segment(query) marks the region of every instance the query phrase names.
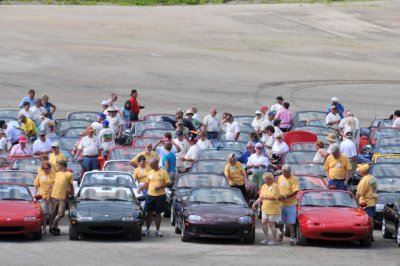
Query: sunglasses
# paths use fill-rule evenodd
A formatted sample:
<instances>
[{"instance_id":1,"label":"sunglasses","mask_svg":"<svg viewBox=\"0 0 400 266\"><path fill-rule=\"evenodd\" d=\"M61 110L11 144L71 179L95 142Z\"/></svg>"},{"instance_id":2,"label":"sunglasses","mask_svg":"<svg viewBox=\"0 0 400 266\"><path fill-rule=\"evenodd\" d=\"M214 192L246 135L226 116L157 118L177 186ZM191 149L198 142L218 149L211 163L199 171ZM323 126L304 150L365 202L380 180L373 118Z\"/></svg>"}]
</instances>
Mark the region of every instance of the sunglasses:
<instances>
[{"instance_id":1,"label":"sunglasses","mask_svg":"<svg viewBox=\"0 0 400 266\"><path fill-rule=\"evenodd\" d=\"M262 147L258 147L255 149L262 149Z\"/></svg>"},{"instance_id":2,"label":"sunglasses","mask_svg":"<svg viewBox=\"0 0 400 266\"><path fill-rule=\"evenodd\" d=\"M51 168L41 168L44 170L49 170Z\"/></svg>"}]
</instances>

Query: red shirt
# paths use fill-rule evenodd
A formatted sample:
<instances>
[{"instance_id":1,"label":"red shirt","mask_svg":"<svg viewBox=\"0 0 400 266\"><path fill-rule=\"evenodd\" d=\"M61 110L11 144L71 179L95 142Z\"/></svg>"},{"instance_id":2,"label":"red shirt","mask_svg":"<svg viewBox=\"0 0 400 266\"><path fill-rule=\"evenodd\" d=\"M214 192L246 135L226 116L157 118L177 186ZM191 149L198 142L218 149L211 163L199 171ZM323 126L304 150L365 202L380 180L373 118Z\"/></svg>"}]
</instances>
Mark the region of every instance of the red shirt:
<instances>
[{"instance_id":1,"label":"red shirt","mask_svg":"<svg viewBox=\"0 0 400 266\"><path fill-rule=\"evenodd\" d=\"M130 97L131 108L131 112L134 113L139 114L140 110L140 107L136 99L137 98Z\"/></svg>"}]
</instances>

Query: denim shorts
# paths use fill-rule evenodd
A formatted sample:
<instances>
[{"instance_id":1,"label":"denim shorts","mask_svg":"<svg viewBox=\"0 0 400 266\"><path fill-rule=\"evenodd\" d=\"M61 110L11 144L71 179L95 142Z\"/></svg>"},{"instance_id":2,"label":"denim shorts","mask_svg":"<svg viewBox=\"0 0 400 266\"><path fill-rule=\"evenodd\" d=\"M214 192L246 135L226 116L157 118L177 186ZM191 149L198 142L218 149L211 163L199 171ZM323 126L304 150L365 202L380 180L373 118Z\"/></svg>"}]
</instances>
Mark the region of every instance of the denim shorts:
<instances>
[{"instance_id":1,"label":"denim shorts","mask_svg":"<svg viewBox=\"0 0 400 266\"><path fill-rule=\"evenodd\" d=\"M364 210L368 215L369 217L373 218L375 216L376 212L376 207L374 206L370 206L372 207L368 207L364 208Z\"/></svg>"},{"instance_id":2,"label":"denim shorts","mask_svg":"<svg viewBox=\"0 0 400 266\"><path fill-rule=\"evenodd\" d=\"M294 206L282 206L281 209L281 221L278 223L283 224L287 223L290 224L296 224L296 205L292 205Z\"/></svg>"},{"instance_id":3,"label":"denim shorts","mask_svg":"<svg viewBox=\"0 0 400 266\"><path fill-rule=\"evenodd\" d=\"M345 180L343 179L340 180L330 179L328 183L328 187L333 186L335 186L335 189L338 190L347 190L347 186L344 184Z\"/></svg>"}]
</instances>

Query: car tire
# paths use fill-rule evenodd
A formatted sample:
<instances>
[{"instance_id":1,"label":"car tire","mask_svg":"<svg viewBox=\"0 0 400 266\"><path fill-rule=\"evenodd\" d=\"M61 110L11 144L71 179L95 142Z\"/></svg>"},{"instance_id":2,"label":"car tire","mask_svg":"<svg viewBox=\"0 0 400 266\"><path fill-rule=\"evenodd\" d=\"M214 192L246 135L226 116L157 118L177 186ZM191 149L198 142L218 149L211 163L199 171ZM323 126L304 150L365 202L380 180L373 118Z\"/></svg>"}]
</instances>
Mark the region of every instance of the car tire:
<instances>
[{"instance_id":1,"label":"car tire","mask_svg":"<svg viewBox=\"0 0 400 266\"><path fill-rule=\"evenodd\" d=\"M138 227L137 225L137 227L132 234L131 239L133 241L141 241L142 239L142 228L140 224Z\"/></svg>"},{"instance_id":2,"label":"car tire","mask_svg":"<svg viewBox=\"0 0 400 266\"><path fill-rule=\"evenodd\" d=\"M285 237L290 237L290 231L289 226L286 222L283 226L283 232Z\"/></svg>"},{"instance_id":3,"label":"car tire","mask_svg":"<svg viewBox=\"0 0 400 266\"><path fill-rule=\"evenodd\" d=\"M175 224L175 234L181 234L181 228L180 230L179 226L177 221Z\"/></svg>"},{"instance_id":4,"label":"car tire","mask_svg":"<svg viewBox=\"0 0 400 266\"><path fill-rule=\"evenodd\" d=\"M163 215L164 218L170 218L171 216L171 211L170 207L171 208L169 203L167 201L166 204L165 210L166 210Z\"/></svg>"},{"instance_id":5,"label":"car tire","mask_svg":"<svg viewBox=\"0 0 400 266\"><path fill-rule=\"evenodd\" d=\"M363 247L370 247L372 243L372 238L370 234L367 238L363 239L360 240L360 246Z\"/></svg>"},{"instance_id":6,"label":"car tire","mask_svg":"<svg viewBox=\"0 0 400 266\"><path fill-rule=\"evenodd\" d=\"M307 245L308 241L307 238L305 238L302 234L301 229L299 224L297 224L296 227L296 242L298 246L303 246Z\"/></svg>"},{"instance_id":7,"label":"car tire","mask_svg":"<svg viewBox=\"0 0 400 266\"><path fill-rule=\"evenodd\" d=\"M69 228L69 240L70 240L74 241L79 240L79 233L74 227L70 225Z\"/></svg>"},{"instance_id":8,"label":"car tire","mask_svg":"<svg viewBox=\"0 0 400 266\"><path fill-rule=\"evenodd\" d=\"M252 235L251 236L244 239L244 243L247 244L254 244L255 242L255 227L252 232Z\"/></svg>"},{"instance_id":9,"label":"car tire","mask_svg":"<svg viewBox=\"0 0 400 266\"><path fill-rule=\"evenodd\" d=\"M384 217L382 220L382 226L381 228L382 236L384 239L388 239L392 238L393 235L387 230L386 221Z\"/></svg>"},{"instance_id":10,"label":"car tire","mask_svg":"<svg viewBox=\"0 0 400 266\"><path fill-rule=\"evenodd\" d=\"M38 241L42 239L42 228L38 231L33 233L32 238L34 241Z\"/></svg>"},{"instance_id":11,"label":"car tire","mask_svg":"<svg viewBox=\"0 0 400 266\"><path fill-rule=\"evenodd\" d=\"M397 226L396 240L399 248L400 246L400 221Z\"/></svg>"},{"instance_id":12,"label":"car tire","mask_svg":"<svg viewBox=\"0 0 400 266\"><path fill-rule=\"evenodd\" d=\"M172 226L175 226L176 222L176 216L174 208L174 206L172 203L170 210L171 210L170 213L170 222Z\"/></svg>"},{"instance_id":13,"label":"car tire","mask_svg":"<svg viewBox=\"0 0 400 266\"><path fill-rule=\"evenodd\" d=\"M185 231L186 231L184 223L184 221L182 221L181 236L181 241L184 242L189 242L191 241L191 237L187 236Z\"/></svg>"}]
</instances>

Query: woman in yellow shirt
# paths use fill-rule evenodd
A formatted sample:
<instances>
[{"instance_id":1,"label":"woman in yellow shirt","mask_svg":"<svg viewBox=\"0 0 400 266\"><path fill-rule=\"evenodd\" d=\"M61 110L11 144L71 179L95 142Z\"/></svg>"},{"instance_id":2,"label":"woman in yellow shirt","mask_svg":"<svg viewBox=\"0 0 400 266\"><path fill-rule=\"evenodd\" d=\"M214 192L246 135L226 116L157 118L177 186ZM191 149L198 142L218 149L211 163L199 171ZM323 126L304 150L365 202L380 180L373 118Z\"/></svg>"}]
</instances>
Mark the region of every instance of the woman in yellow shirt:
<instances>
[{"instance_id":1,"label":"woman in yellow shirt","mask_svg":"<svg viewBox=\"0 0 400 266\"><path fill-rule=\"evenodd\" d=\"M262 202L262 227L264 234L264 240L261 241L261 244L266 245L277 245L277 234L276 223L280 222L281 216L281 208L280 204L279 199L280 194L278 185L274 181L274 176L268 172L263 174L263 180L265 183L261 188L259 198L254 203L252 207L253 211L255 211L258 205ZM269 241L268 236L268 226L270 227L272 234L273 241Z\"/></svg>"},{"instance_id":2,"label":"woman in yellow shirt","mask_svg":"<svg viewBox=\"0 0 400 266\"><path fill-rule=\"evenodd\" d=\"M240 189L245 199L247 200L247 198L245 186L245 172L243 167L241 163L237 161L236 155L234 154L230 154L227 160L227 164L225 168L224 173L228 180L231 187L232 187Z\"/></svg>"},{"instance_id":3,"label":"woman in yellow shirt","mask_svg":"<svg viewBox=\"0 0 400 266\"><path fill-rule=\"evenodd\" d=\"M133 174L133 178L137 180L138 184L139 187L143 186L146 182L147 177L148 173L146 166L146 157L142 155L141 154L138 158L138 167L134 170ZM145 197L147 194L148 189L144 189L142 192Z\"/></svg>"}]
</instances>

